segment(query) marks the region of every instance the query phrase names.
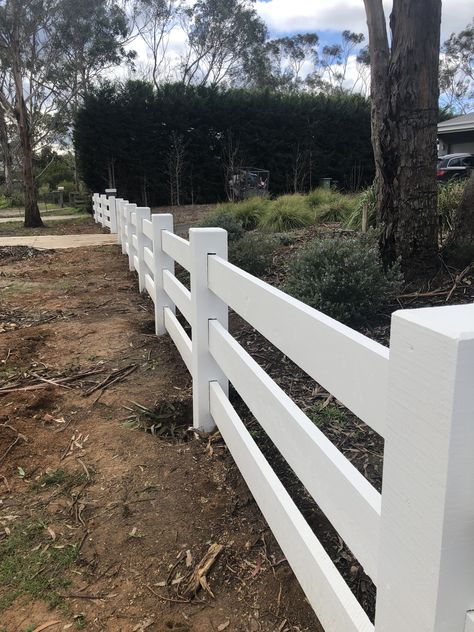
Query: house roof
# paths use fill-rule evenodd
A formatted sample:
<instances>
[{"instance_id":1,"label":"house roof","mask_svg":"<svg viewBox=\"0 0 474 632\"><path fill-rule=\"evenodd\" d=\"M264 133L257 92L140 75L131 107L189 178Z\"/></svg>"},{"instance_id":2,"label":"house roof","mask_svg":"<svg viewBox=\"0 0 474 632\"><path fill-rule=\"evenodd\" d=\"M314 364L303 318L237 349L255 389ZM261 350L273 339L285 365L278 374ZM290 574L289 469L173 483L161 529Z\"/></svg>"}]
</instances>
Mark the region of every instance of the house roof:
<instances>
[{"instance_id":1,"label":"house roof","mask_svg":"<svg viewBox=\"0 0 474 632\"><path fill-rule=\"evenodd\" d=\"M438 124L438 134L459 132L466 131L474 131L474 112L468 114L460 116L455 117L451 119L444 121Z\"/></svg>"}]
</instances>

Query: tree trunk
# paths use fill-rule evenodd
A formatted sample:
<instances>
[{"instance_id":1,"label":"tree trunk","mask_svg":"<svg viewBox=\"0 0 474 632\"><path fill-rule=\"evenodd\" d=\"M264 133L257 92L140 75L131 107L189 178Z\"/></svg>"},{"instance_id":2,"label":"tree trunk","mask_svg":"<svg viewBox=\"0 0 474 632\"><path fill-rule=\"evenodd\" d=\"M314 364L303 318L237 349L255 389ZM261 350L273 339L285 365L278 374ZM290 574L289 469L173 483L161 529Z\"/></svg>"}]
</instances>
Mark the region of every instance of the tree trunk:
<instances>
[{"instance_id":1,"label":"tree trunk","mask_svg":"<svg viewBox=\"0 0 474 632\"><path fill-rule=\"evenodd\" d=\"M474 170L473 170L464 190L460 205L456 211L454 219L453 228L447 239L444 250L448 259L459 265L463 266L474 261Z\"/></svg>"},{"instance_id":2,"label":"tree trunk","mask_svg":"<svg viewBox=\"0 0 474 632\"><path fill-rule=\"evenodd\" d=\"M0 107L0 146L3 158L3 165L5 181L4 193L7 198L12 196L13 190L13 178L12 169L13 163L10 144L8 137L8 130L4 110Z\"/></svg>"},{"instance_id":3,"label":"tree trunk","mask_svg":"<svg viewBox=\"0 0 474 632\"><path fill-rule=\"evenodd\" d=\"M399 257L407 275L417 275L435 266L437 259L437 186L435 173L438 102L438 76L441 0L394 0L390 23L392 36L390 50L387 35L382 0L364 0L368 20L371 70L372 112L372 139L376 169L376 190L381 252L385 266L389 266Z\"/></svg>"},{"instance_id":4,"label":"tree trunk","mask_svg":"<svg viewBox=\"0 0 474 632\"><path fill-rule=\"evenodd\" d=\"M15 106L14 111L17 124L22 151L23 165L23 172L25 203L25 214L24 227L42 227L43 225L39 211L37 199L31 132L28 112L23 95L23 78L20 69L20 65L21 55L19 51L19 44L18 25L11 45L12 67L12 74L15 87Z\"/></svg>"},{"instance_id":5,"label":"tree trunk","mask_svg":"<svg viewBox=\"0 0 474 632\"><path fill-rule=\"evenodd\" d=\"M16 103L15 110L23 156L23 171L25 206L25 213L24 226L33 228L43 226L38 206L35 179L35 175L32 146L28 116L25 103L22 94Z\"/></svg>"}]
</instances>

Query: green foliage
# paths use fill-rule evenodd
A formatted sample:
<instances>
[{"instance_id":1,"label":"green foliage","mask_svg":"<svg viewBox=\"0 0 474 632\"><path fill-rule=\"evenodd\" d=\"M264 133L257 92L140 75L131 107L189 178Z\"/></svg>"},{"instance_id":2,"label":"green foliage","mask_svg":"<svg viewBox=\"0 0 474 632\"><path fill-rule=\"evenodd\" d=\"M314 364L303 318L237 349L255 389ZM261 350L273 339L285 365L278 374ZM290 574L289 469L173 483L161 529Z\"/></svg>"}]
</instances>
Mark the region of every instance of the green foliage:
<instances>
[{"instance_id":1,"label":"green foliage","mask_svg":"<svg viewBox=\"0 0 474 632\"><path fill-rule=\"evenodd\" d=\"M121 196L145 205L168 204L170 200L169 164L170 138L173 133L182 138L184 150L180 188L182 203L217 203L223 199L228 163L225 158L230 140L239 151L235 160L270 170L270 193L274 196L286 193L294 177L296 147L300 147L301 167L307 175L300 185L304 191L312 183L325 176L340 181L342 189L352 187L355 170L363 185L373 180L373 156L370 138L370 109L367 100L358 95L329 96L299 92L283 93L266 91L168 84L155 89L150 84L134 81L118 85L103 84L93 93L88 94L76 117L74 138L81 175L89 189L101 192L107 184L112 165ZM146 204L143 195L145 182L147 197Z\"/></svg>"},{"instance_id":2,"label":"green foliage","mask_svg":"<svg viewBox=\"0 0 474 632\"><path fill-rule=\"evenodd\" d=\"M314 211L316 223L335 223L344 222L353 211L356 203L356 197L353 195L346 195L332 189L328 189L321 187L310 192L307 197L307 204Z\"/></svg>"},{"instance_id":3,"label":"green foliage","mask_svg":"<svg viewBox=\"0 0 474 632\"><path fill-rule=\"evenodd\" d=\"M315 215L317 223L338 223L346 221L348 217L353 211L357 203L357 198L353 195L344 195L337 192L333 192L333 196L331 200L317 207Z\"/></svg>"},{"instance_id":4,"label":"green foliage","mask_svg":"<svg viewBox=\"0 0 474 632\"><path fill-rule=\"evenodd\" d=\"M36 159L37 183L40 189L47 187L47 191L57 190L58 186L64 186L64 182L73 183L73 188L68 190L74 190L74 160L73 155L69 153L65 154L59 154L48 146L42 149L38 158Z\"/></svg>"},{"instance_id":5,"label":"green foliage","mask_svg":"<svg viewBox=\"0 0 474 632\"><path fill-rule=\"evenodd\" d=\"M7 197L0 194L0 209L14 208L23 207L24 205L24 197L22 193L18 192L11 195L13 196Z\"/></svg>"},{"instance_id":6,"label":"green foliage","mask_svg":"<svg viewBox=\"0 0 474 632\"><path fill-rule=\"evenodd\" d=\"M288 293L311 306L336 319L346 323L363 322L378 314L390 297L401 288L402 278L398 266L394 266L386 275L383 271L375 235L371 233L365 235L358 235L351 237L338 237L318 239L314 241L296 255L290 265L290 272L284 288Z\"/></svg>"},{"instance_id":7,"label":"green foliage","mask_svg":"<svg viewBox=\"0 0 474 632\"><path fill-rule=\"evenodd\" d=\"M51 541L42 523L33 523L16 527L8 538L2 542L0 549L0 584L5 588L0 599L0 612L9 607L19 595L26 594L35 599L45 599L52 607L57 605L60 601L59 591L69 584L61 577L61 573L73 564L77 556L77 546L70 546L60 549L41 545Z\"/></svg>"},{"instance_id":8,"label":"green foliage","mask_svg":"<svg viewBox=\"0 0 474 632\"><path fill-rule=\"evenodd\" d=\"M307 198L307 202L310 208L315 210L322 205L330 204L338 194L332 189L328 189L323 187L319 187L309 192Z\"/></svg>"},{"instance_id":9,"label":"green foliage","mask_svg":"<svg viewBox=\"0 0 474 632\"><path fill-rule=\"evenodd\" d=\"M232 243L229 249L229 258L230 262L241 268L254 276L261 276L268 272L271 265L276 246L276 241L272 238L264 235L253 233L248 233L237 241Z\"/></svg>"},{"instance_id":10,"label":"green foliage","mask_svg":"<svg viewBox=\"0 0 474 632\"><path fill-rule=\"evenodd\" d=\"M256 196L247 199L236 204L229 205L229 208L233 211L245 230L252 230L257 227L271 204L267 198Z\"/></svg>"},{"instance_id":11,"label":"green foliage","mask_svg":"<svg viewBox=\"0 0 474 632\"><path fill-rule=\"evenodd\" d=\"M283 195L272 202L268 207L260 222L260 227L273 232L281 232L299 228L303 228L312 224L314 219L314 215L307 205L306 196L296 194L294 195Z\"/></svg>"},{"instance_id":12,"label":"green foliage","mask_svg":"<svg viewBox=\"0 0 474 632\"><path fill-rule=\"evenodd\" d=\"M218 227L226 230L228 234L228 239L230 243L241 238L243 234L243 228L242 224L232 211L228 210L225 208L221 208L208 215L197 223L196 226L201 227Z\"/></svg>"},{"instance_id":13,"label":"green foliage","mask_svg":"<svg viewBox=\"0 0 474 632\"><path fill-rule=\"evenodd\" d=\"M374 228L376 225L376 207L375 186L373 184L360 194L359 195L356 204L349 215L347 217L345 223L345 227L354 230L362 230L362 219L364 207L367 207L368 215L368 226Z\"/></svg>"},{"instance_id":14,"label":"green foliage","mask_svg":"<svg viewBox=\"0 0 474 632\"><path fill-rule=\"evenodd\" d=\"M438 213L442 220L444 230L451 230L453 226L453 222L455 213L460 204L467 181L454 179L439 185L438 190L438 197L437 201L438 207Z\"/></svg>"}]
</instances>

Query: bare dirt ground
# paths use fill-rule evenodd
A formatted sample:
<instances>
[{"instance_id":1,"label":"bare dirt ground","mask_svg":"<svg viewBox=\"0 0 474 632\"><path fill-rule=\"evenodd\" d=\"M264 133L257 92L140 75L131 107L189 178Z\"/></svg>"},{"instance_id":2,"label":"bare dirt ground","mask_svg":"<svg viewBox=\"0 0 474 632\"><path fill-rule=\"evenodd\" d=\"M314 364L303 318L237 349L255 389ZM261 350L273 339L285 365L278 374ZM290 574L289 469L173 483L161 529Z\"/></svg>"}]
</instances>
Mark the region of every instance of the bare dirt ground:
<instances>
[{"instance_id":1,"label":"bare dirt ground","mask_svg":"<svg viewBox=\"0 0 474 632\"><path fill-rule=\"evenodd\" d=\"M187 430L191 421L190 377L168 337L154 337L152 304L137 292L137 284L117 246L44 252L20 248L7 251L0 261L0 566L0 631L21 632L38 629L128 632L212 632L298 632L322 630L219 436L197 440ZM188 584L202 557L219 544L223 547L207 574L209 590L189 591Z\"/></svg>"}]
</instances>

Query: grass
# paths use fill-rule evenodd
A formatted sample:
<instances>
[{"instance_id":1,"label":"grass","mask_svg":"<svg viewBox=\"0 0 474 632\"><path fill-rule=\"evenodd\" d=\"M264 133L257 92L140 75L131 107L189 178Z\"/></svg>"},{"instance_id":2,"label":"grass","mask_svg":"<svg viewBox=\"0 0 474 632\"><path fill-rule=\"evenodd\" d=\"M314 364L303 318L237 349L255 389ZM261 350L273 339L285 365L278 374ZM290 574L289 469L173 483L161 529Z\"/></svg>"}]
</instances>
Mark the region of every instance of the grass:
<instances>
[{"instance_id":1,"label":"grass","mask_svg":"<svg viewBox=\"0 0 474 632\"><path fill-rule=\"evenodd\" d=\"M264 229L273 232L281 232L306 227L314 223L314 215L311 211L306 202L306 196L296 194L292 195L285 195L278 198L271 203L268 207L260 222L259 226Z\"/></svg>"},{"instance_id":2,"label":"grass","mask_svg":"<svg viewBox=\"0 0 474 632\"><path fill-rule=\"evenodd\" d=\"M23 221L3 223L0 224L0 237L15 236L32 236L64 234L64 229L71 226L79 226L88 224L95 225L91 215L78 215L78 218L67 219L48 223L46 215L45 227L41 228L25 228L23 225Z\"/></svg>"},{"instance_id":3,"label":"grass","mask_svg":"<svg viewBox=\"0 0 474 632\"><path fill-rule=\"evenodd\" d=\"M44 217L50 215L58 216L79 214L84 214L84 210L68 206L62 208L56 205L44 205L39 202L39 208L41 216ZM15 208L0 208L0 217L19 218L20 221L24 216L24 207L17 207Z\"/></svg>"},{"instance_id":4,"label":"grass","mask_svg":"<svg viewBox=\"0 0 474 632\"><path fill-rule=\"evenodd\" d=\"M308 413L309 417L318 428L322 430L329 425L336 424L340 424L344 423L346 416L343 410L332 404L324 407L322 405L311 408Z\"/></svg>"},{"instance_id":5,"label":"grass","mask_svg":"<svg viewBox=\"0 0 474 632\"><path fill-rule=\"evenodd\" d=\"M359 196L345 194L329 189L318 188L307 194L291 194L283 195L273 200L256 196L237 203L227 203L219 205L214 213L207 216L199 225L207 226L216 225L228 229L227 223L230 227L229 217L234 217L244 230L262 229L266 231L279 233L303 228L317 223L338 223L345 222L358 204ZM234 242L241 235L233 235Z\"/></svg>"},{"instance_id":6,"label":"grass","mask_svg":"<svg viewBox=\"0 0 474 632\"><path fill-rule=\"evenodd\" d=\"M46 472L39 480L32 482L32 489L37 491L45 488L49 488L54 486L62 488L60 493L64 494L70 492L75 487L82 485L88 480L85 472L80 471L74 472L68 472L60 468L51 472Z\"/></svg>"},{"instance_id":7,"label":"grass","mask_svg":"<svg viewBox=\"0 0 474 632\"><path fill-rule=\"evenodd\" d=\"M245 230L253 230L258 226L269 209L272 203L266 198L255 196L238 203L231 205L233 211Z\"/></svg>"},{"instance_id":8,"label":"grass","mask_svg":"<svg viewBox=\"0 0 474 632\"><path fill-rule=\"evenodd\" d=\"M65 545L63 549L50 546L51 539L45 530L45 525L39 521L16 526L0 548L0 584L2 588L0 595L0 613L6 609L21 595L27 595L34 599L42 599L51 607L57 607L62 601L61 591L69 585L69 581L61 575L74 563L77 557L77 545Z\"/></svg>"}]
</instances>

